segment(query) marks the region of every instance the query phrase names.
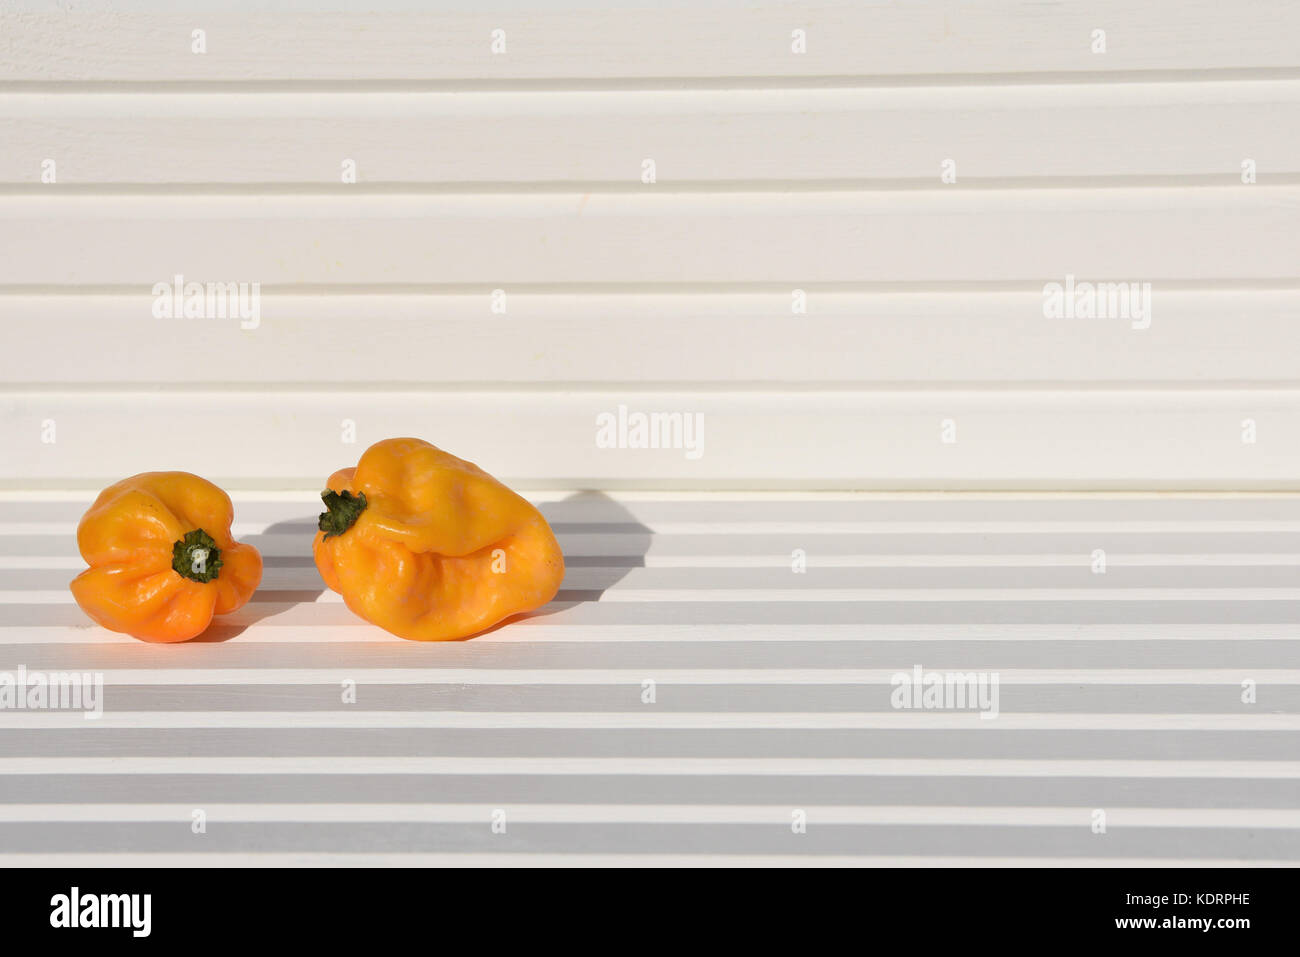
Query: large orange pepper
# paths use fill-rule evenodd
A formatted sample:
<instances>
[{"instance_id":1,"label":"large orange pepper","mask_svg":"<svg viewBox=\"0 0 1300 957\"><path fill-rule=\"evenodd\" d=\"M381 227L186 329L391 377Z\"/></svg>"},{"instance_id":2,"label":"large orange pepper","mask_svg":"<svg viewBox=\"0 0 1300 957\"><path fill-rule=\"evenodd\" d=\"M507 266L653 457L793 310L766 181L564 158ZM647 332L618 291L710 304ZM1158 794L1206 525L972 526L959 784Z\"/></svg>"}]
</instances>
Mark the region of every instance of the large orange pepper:
<instances>
[{"instance_id":1,"label":"large orange pepper","mask_svg":"<svg viewBox=\"0 0 1300 957\"><path fill-rule=\"evenodd\" d=\"M232 612L245 604L261 580L262 557L253 546L237 543L231 538L232 503L224 491L202 478L185 472L149 472L130 477L105 489L82 518L78 530L78 546L89 568L73 580L70 587L79 606L101 626L151 642L181 642L197 636L208 627L214 615Z\"/></svg>"},{"instance_id":2,"label":"large orange pepper","mask_svg":"<svg viewBox=\"0 0 1300 957\"><path fill-rule=\"evenodd\" d=\"M401 638L427 641L470 637L511 616L543 606L554 597L564 576L563 553L542 514L529 502L474 465L415 438L397 438L379 442L365 451L355 468L344 468L330 477L322 497L326 505L313 546L316 564L327 586L341 594L351 611Z\"/></svg>"}]
</instances>

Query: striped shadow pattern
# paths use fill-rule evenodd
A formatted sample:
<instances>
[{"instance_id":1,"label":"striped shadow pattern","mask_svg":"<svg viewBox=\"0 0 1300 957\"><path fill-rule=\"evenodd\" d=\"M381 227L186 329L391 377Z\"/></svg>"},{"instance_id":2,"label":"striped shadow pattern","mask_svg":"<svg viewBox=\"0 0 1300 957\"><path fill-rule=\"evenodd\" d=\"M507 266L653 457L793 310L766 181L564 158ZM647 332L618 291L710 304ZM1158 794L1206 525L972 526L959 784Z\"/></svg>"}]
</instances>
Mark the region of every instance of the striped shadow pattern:
<instances>
[{"instance_id":1,"label":"striped shadow pattern","mask_svg":"<svg viewBox=\"0 0 1300 957\"><path fill-rule=\"evenodd\" d=\"M469 642L424 645L397 640L357 619L322 584L309 556L316 506L310 493L236 493L237 535L263 549L267 576L255 599L194 643L148 646L89 624L65 587L81 566L73 534L88 493L0 494L0 673L84 672L103 676L102 717L55 709L0 709L0 862L116 864L714 864L1297 864L1300 853L1300 496L722 493L537 494L568 555L569 573L555 604ZM976 679L982 694L964 702L923 695L930 678Z\"/></svg>"}]
</instances>

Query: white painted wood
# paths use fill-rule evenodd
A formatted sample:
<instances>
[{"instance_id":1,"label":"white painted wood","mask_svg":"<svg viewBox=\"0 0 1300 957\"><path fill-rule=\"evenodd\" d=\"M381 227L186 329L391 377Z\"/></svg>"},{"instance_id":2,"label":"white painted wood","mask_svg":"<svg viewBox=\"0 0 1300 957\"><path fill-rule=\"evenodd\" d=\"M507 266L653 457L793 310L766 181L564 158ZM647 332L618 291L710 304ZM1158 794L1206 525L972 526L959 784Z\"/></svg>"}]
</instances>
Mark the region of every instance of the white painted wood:
<instances>
[{"instance_id":1,"label":"white painted wood","mask_svg":"<svg viewBox=\"0 0 1300 957\"><path fill-rule=\"evenodd\" d=\"M1073 180L1198 177L1225 184L1239 183L1241 161L1254 158L1261 183L1300 173L1300 80L1265 81L758 90L732 89L430 93L0 94L0 183L40 184L42 159L57 159L59 188L88 185L239 184L330 189L340 184L342 160L355 160L359 186L545 186L638 187L643 158L654 158L662 189L686 184L813 183L938 186L942 161L954 159L959 185L1017 180L1054 186Z\"/></svg>"},{"instance_id":2,"label":"white painted wood","mask_svg":"<svg viewBox=\"0 0 1300 957\"><path fill-rule=\"evenodd\" d=\"M0 13L0 317L8 328L0 378L14 452L0 467L9 487L88 483L141 469L139 441L103 442L129 422L169 439L171 455L239 486L313 487L336 464L339 421L355 417L364 443L399 431L427 435L528 484L675 487L1291 487L1296 465L1279 437L1292 427L1300 251L1300 57L1291 41L1300 12L1279 0L1069 4L917 2L908 4L672 2L654 7L501 0L467 13L458 2L189 3L165 12L141 2L63 5L50 0ZM707 411L704 458L594 448L594 415L628 398L649 410ZM155 320L148 289L180 272L191 280L263 283L259 328L218 320ZM1041 287L1066 277L1152 283L1152 324L1043 318ZM359 161L356 187L337 182L343 156ZM938 444L941 419L958 419L958 444ZM492 55L489 31L506 29L508 53ZM38 183L45 158L58 160L58 183ZM790 312L792 289L809 292L807 315ZM1258 422L1259 444L1241 443L1242 419ZM938 182L940 161L957 162L957 184ZM637 181L645 157L658 163L653 187ZM1240 163L1257 162L1259 185L1240 183ZM808 30L808 53L789 51L794 28ZM189 52L194 28L207 30L207 53ZM496 288L510 296L506 315L489 311ZM57 422L57 443L39 443L44 420ZM1092 53L1093 30L1106 30L1106 53Z\"/></svg>"},{"instance_id":3,"label":"white painted wood","mask_svg":"<svg viewBox=\"0 0 1300 957\"><path fill-rule=\"evenodd\" d=\"M1018 390L833 392L575 391L549 393L454 391L246 392L233 391L7 393L0 400L0 445L9 451L0 467L0 481L9 486L96 485L147 469L185 468L225 485L314 488L373 441L393 435L418 435L475 462L509 482L526 487L608 487L1043 488L1298 488L1300 472L1300 390ZM703 415L701 456L692 460L684 448L598 448L597 415L617 415L620 404L632 411ZM1245 419L1256 423L1257 443L1242 443ZM357 445L343 444L344 421L355 423ZM942 442L945 419L953 422L955 443ZM42 429L54 422L55 443L42 443Z\"/></svg>"},{"instance_id":4,"label":"white painted wood","mask_svg":"<svg viewBox=\"0 0 1300 957\"><path fill-rule=\"evenodd\" d=\"M7 347L0 351L0 382L54 388L84 384L191 386L233 384L274 388L281 383L437 387L514 383L552 389L579 383L656 383L705 388L748 383L823 388L835 386L1053 384L1295 385L1300 382L1300 356L1294 348L1300 305L1299 290L1153 290L1152 324L1139 331L1123 320L1046 319L1040 291L873 294L810 291L805 314L792 314L790 292L661 294L631 293L508 294L505 314L493 314L491 294L409 295L262 295L260 327L244 331L234 319L154 319L152 295L0 295Z\"/></svg>"},{"instance_id":5,"label":"white painted wood","mask_svg":"<svg viewBox=\"0 0 1300 957\"><path fill-rule=\"evenodd\" d=\"M1088 190L752 193L625 193L497 195L347 195L345 186L328 204L315 196L97 197L5 196L0 205L0 285L109 285L150 287L179 273L198 281L255 281L274 286L375 284L481 286L485 291L509 285L766 283L790 288L812 283L1063 282L1067 276L1132 281L1295 280L1300 274L1300 186Z\"/></svg>"},{"instance_id":6,"label":"white painted wood","mask_svg":"<svg viewBox=\"0 0 1300 957\"><path fill-rule=\"evenodd\" d=\"M94 670L106 679L105 713L0 712L0 838L6 863L548 863L1293 863L1300 858L1296 543L1300 496L1241 490L1300 490L1300 49L1300 6L1282 1L786 3L707 0L611 5L579 0L235 0L154 6L145 0L21 0L0 12L0 601L0 669ZM570 562L557 602L472 642L420 647L385 636L325 590L309 557L320 484L377 438L423 436L535 493ZM94 627L70 600L77 517L104 484L153 467L193 470L235 491L237 533L267 557L263 588L201 643L154 647ZM917 663L1004 678L1000 713L898 711L888 699L893 674ZM1041 289L1066 277L1152 283L1152 322L1045 319ZM260 323L153 317L151 287L179 273L194 281L263 282ZM670 449L599 448L597 416L620 408L702 416L702 443ZM797 798L814 820L807 847L787 856L768 817ZM1111 494L857 495L863 489L1111 489ZM227 809L198 853L172 812L199 806ZM486 805L515 808L530 843L480 835ZM1105 849L1083 825L1090 806L1114 813ZM958 777L970 804L931 805ZM435 823L437 845L393 838ZM341 678L359 680L358 704L339 704ZM644 678L660 681L658 707L640 703ZM343 157L358 160L358 184L338 182ZM1242 704L1242 679L1259 681L1259 704ZM643 158L656 159L657 184L638 182ZM790 52L792 29L807 29L808 53ZM940 161L953 158L958 183L939 183ZM493 28L507 31L508 53L490 53ZM42 160L57 160L58 182L40 183ZM1258 185L1240 182L1244 159L1258 163ZM807 291L807 314L791 312L792 289ZM188 49L196 27L207 31L207 53Z\"/></svg>"},{"instance_id":7,"label":"white painted wood","mask_svg":"<svg viewBox=\"0 0 1300 957\"><path fill-rule=\"evenodd\" d=\"M531 80L799 77L890 77L928 75L1054 73L1081 76L1139 71L1295 69L1300 63L1293 39L1300 31L1300 11L1285 0L1252 0L1242 3L1101 0L1044 7L1029 0L973 3L931 0L901 4L813 3L796 8L771 2L743 5L725 0L608 7L574 0L499 4L469 12L460 4L440 3L431 9L400 3L337 4L242 9L196 3L185 13L101 2L68 11L39 3L36 12L6 11L0 18L0 82L278 82L367 81L476 83ZM191 34L196 27L207 30L207 53L191 53ZM794 29L807 31L807 54L791 53ZM492 55L493 29L506 30L506 52ZM1106 30L1106 53L1092 53L1094 29Z\"/></svg>"}]
</instances>

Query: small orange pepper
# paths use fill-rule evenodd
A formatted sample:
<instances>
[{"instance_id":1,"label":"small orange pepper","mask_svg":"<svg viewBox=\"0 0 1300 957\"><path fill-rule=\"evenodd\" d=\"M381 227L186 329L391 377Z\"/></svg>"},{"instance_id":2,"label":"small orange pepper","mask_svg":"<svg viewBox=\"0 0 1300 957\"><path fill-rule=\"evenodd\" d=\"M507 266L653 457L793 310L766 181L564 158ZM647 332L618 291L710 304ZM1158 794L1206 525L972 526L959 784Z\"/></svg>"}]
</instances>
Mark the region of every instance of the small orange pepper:
<instances>
[{"instance_id":1,"label":"small orange pepper","mask_svg":"<svg viewBox=\"0 0 1300 957\"><path fill-rule=\"evenodd\" d=\"M330 477L322 497L326 505L313 546L315 562L326 584L360 617L402 638L425 641L458 639L475 635L511 616L543 606L556 595L564 575L564 557L553 533L539 509L476 466L415 438L392 438L366 449L355 468L344 468Z\"/></svg>"},{"instance_id":2,"label":"small orange pepper","mask_svg":"<svg viewBox=\"0 0 1300 957\"><path fill-rule=\"evenodd\" d=\"M131 477L104 489L81 520L78 529L78 547L89 567L70 583L77 604L101 626L151 642L183 642L206 631L215 614L231 613L246 603L261 580L262 559L255 547L237 543L231 538L232 504L226 493L209 481L185 472L148 472Z\"/></svg>"}]
</instances>

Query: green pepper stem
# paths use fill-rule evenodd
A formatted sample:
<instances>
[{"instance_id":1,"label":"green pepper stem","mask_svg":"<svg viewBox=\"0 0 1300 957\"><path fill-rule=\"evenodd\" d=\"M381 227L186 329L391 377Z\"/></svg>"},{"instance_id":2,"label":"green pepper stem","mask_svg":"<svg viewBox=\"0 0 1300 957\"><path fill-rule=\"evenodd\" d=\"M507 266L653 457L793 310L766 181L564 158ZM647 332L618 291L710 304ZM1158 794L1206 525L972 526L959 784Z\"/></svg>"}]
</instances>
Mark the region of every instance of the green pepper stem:
<instances>
[{"instance_id":1,"label":"green pepper stem","mask_svg":"<svg viewBox=\"0 0 1300 957\"><path fill-rule=\"evenodd\" d=\"M364 492L354 495L348 491L337 492L328 488L320 494L327 510L319 515L318 528L323 532L326 539L343 534L354 525L368 504Z\"/></svg>"},{"instance_id":2,"label":"green pepper stem","mask_svg":"<svg viewBox=\"0 0 1300 957\"><path fill-rule=\"evenodd\" d=\"M184 538L174 543L172 568L184 578L200 583L207 583L217 579L222 563L216 541L204 530L200 528L187 533Z\"/></svg>"}]
</instances>

